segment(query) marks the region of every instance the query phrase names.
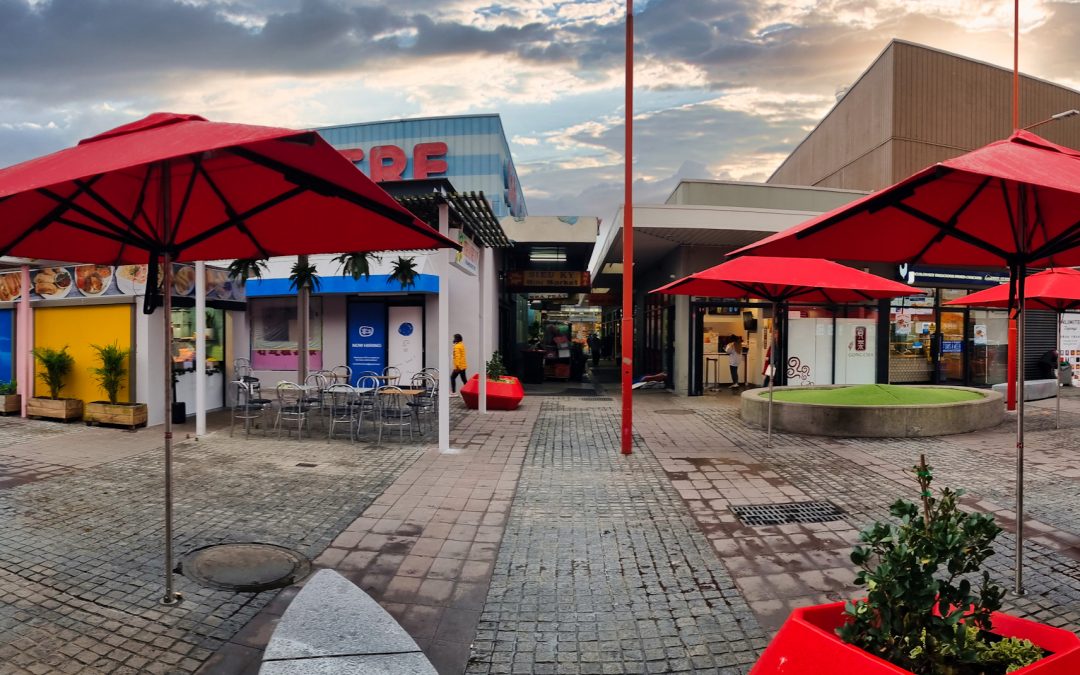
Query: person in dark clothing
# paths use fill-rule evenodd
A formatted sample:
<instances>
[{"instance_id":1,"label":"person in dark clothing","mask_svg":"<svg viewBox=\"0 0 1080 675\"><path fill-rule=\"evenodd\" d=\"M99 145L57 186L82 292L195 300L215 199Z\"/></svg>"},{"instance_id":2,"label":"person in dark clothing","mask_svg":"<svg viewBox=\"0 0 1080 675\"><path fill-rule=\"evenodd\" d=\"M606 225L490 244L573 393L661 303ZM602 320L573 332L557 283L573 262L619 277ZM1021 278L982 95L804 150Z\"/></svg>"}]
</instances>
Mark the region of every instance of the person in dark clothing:
<instances>
[{"instance_id":1,"label":"person in dark clothing","mask_svg":"<svg viewBox=\"0 0 1080 675\"><path fill-rule=\"evenodd\" d=\"M1038 362L1040 376L1044 379L1056 379L1058 372L1058 354L1056 350L1052 349L1044 353L1040 358Z\"/></svg>"},{"instance_id":2,"label":"person in dark clothing","mask_svg":"<svg viewBox=\"0 0 1080 675\"><path fill-rule=\"evenodd\" d=\"M600 340L595 332L589 335L587 339L592 361L592 366L595 368L599 366L600 354Z\"/></svg>"}]
</instances>

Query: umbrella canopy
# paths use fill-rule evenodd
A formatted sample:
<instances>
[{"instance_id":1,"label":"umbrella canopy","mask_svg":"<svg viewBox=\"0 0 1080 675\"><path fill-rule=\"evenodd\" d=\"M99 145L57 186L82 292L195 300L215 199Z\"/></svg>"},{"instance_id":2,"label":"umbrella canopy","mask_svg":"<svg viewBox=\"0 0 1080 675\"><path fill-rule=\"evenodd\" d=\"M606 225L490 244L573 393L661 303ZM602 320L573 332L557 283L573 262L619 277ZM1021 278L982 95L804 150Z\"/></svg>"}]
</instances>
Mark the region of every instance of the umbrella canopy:
<instances>
[{"instance_id":1,"label":"umbrella canopy","mask_svg":"<svg viewBox=\"0 0 1080 675\"><path fill-rule=\"evenodd\" d=\"M811 257L826 255L849 260L965 266L1008 266L1010 273L1011 297L1016 298L1017 348L1018 363L1024 363L1024 331L1025 279L1027 266L1080 265L1080 152L1052 143L1022 129L1007 138L927 168L898 183L735 252L741 254ZM1017 503L1015 591L1022 593L1023 527L1024 371L1017 368Z\"/></svg>"},{"instance_id":2,"label":"umbrella canopy","mask_svg":"<svg viewBox=\"0 0 1080 675\"><path fill-rule=\"evenodd\" d=\"M154 113L143 119L81 141L77 146L0 170L0 255L104 264L138 264L168 253L173 262L397 249L419 249L455 245L408 212L314 132L208 121L196 115Z\"/></svg>"},{"instance_id":3,"label":"umbrella canopy","mask_svg":"<svg viewBox=\"0 0 1080 675\"><path fill-rule=\"evenodd\" d=\"M1016 131L1011 137L927 168L898 183L734 252L768 256L827 257L863 261L964 266L1007 266L1021 262L1031 266L1080 265L1080 152L1052 143L1030 132Z\"/></svg>"},{"instance_id":4,"label":"umbrella canopy","mask_svg":"<svg viewBox=\"0 0 1080 675\"><path fill-rule=\"evenodd\" d=\"M1052 268L1030 276L1026 279L1024 297L1027 308L1060 312L1080 308L1080 270L1065 268ZM966 306L1008 308L1010 304L1010 284L1006 283L944 303L950 306Z\"/></svg>"},{"instance_id":5,"label":"umbrella canopy","mask_svg":"<svg viewBox=\"0 0 1080 675\"><path fill-rule=\"evenodd\" d=\"M778 303L789 302L832 304L854 303L923 293L912 287L827 260L814 258L749 257L736 258L670 283L653 291L664 294L732 298L758 298Z\"/></svg>"},{"instance_id":6,"label":"umbrella canopy","mask_svg":"<svg viewBox=\"0 0 1080 675\"><path fill-rule=\"evenodd\" d=\"M81 141L78 146L0 170L0 255L103 264L149 263L149 288L154 289L160 259L164 289L171 289L172 262L303 254L362 252L389 249L425 249L458 246L433 230L390 197L314 132L210 122L196 115L159 113ZM180 595L173 590L172 535L172 470L171 383L173 374L171 292L163 293L164 498L165 588L162 604L176 604Z\"/></svg>"}]
</instances>

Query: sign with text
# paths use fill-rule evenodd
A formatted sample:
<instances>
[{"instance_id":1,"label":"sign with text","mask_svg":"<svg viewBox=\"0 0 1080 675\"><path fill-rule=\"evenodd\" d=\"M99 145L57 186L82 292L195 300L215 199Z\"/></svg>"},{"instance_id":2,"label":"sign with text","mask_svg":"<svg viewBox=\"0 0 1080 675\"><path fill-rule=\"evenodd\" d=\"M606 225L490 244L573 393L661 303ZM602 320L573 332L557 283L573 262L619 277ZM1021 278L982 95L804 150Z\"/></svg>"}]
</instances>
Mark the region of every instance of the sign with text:
<instances>
[{"instance_id":1,"label":"sign with text","mask_svg":"<svg viewBox=\"0 0 1080 675\"><path fill-rule=\"evenodd\" d=\"M451 265L472 276L477 276L480 257L480 250L472 240L461 229L453 228L448 231L449 238L459 243L461 250L453 252L451 260Z\"/></svg>"},{"instance_id":2,"label":"sign with text","mask_svg":"<svg viewBox=\"0 0 1080 675\"><path fill-rule=\"evenodd\" d=\"M586 290L590 287L590 277L588 271L540 270L520 270L508 272L507 279L509 287L515 289L524 289L528 288L545 289Z\"/></svg>"},{"instance_id":3,"label":"sign with text","mask_svg":"<svg viewBox=\"0 0 1080 675\"><path fill-rule=\"evenodd\" d=\"M424 369L424 360L423 308L418 306L391 306L388 311L389 319L388 346L388 362L399 369L400 375L399 384L406 385L412 380L413 375Z\"/></svg>"},{"instance_id":4,"label":"sign with text","mask_svg":"<svg viewBox=\"0 0 1080 675\"><path fill-rule=\"evenodd\" d=\"M1061 319L1060 347L1061 355L1073 367L1073 386L1080 386L1080 315L1065 313Z\"/></svg>"},{"instance_id":5,"label":"sign with text","mask_svg":"<svg viewBox=\"0 0 1080 675\"><path fill-rule=\"evenodd\" d=\"M348 303L347 321L348 339L348 355L347 364L351 369L354 386L362 373L371 371L381 375L386 364L386 308L383 303Z\"/></svg>"}]
</instances>

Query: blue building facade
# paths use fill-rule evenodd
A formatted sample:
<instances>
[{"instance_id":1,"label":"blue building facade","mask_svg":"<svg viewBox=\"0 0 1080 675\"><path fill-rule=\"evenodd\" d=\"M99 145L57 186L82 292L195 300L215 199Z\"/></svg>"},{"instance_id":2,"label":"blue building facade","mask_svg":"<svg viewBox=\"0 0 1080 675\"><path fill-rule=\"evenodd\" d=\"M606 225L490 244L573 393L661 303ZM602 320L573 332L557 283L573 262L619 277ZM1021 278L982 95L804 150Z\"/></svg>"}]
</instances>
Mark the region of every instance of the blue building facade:
<instances>
[{"instance_id":1,"label":"blue building facade","mask_svg":"<svg viewBox=\"0 0 1080 675\"><path fill-rule=\"evenodd\" d=\"M500 117L496 114L487 114L385 121L334 126L316 129L329 143L347 155L363 172L376 181L447 178L458 192L482 191L491 203L494 214L498 217L527 215L526 205Z\"/></svg>"}]
</instances>

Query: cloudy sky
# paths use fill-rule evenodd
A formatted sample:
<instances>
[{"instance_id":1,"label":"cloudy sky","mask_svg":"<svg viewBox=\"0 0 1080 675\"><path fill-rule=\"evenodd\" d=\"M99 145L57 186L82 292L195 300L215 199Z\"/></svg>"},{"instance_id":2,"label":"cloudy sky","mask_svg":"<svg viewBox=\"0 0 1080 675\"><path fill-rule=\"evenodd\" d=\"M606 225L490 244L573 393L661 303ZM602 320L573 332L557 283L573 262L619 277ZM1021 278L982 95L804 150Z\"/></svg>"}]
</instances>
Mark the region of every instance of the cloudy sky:
<instances>
[{"instance_id":1,"label":"cloudy sky","mask_svg":"<svg viewBox=\"0 0 1080 675\"><path fill-rule=\"evenodd\" d=\"M212 119L304 127L405 117L496 112L502 115L531 214L587 214L609 219L621 198L624 2L605 0L0 0L0 165L7 165L72 144L77 139L158 110L199 113ZM635 162L638 202L662 201L678 176L762 181L834 103L837 89L854 81L894 36L1011 67L1012 1L998 0L636 0ZM1023 0L1021 68L1029 74L1080 87L1080 3Z\"/></svg>"}]
</instances>

